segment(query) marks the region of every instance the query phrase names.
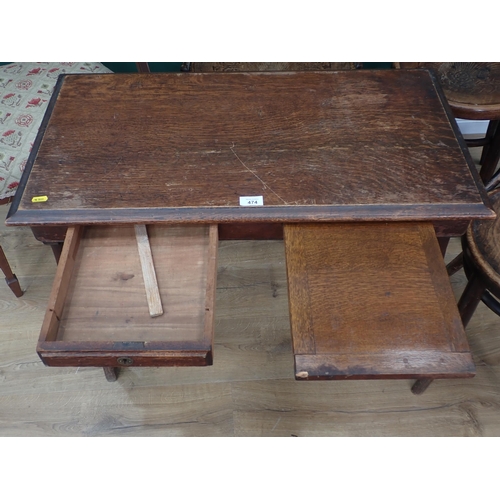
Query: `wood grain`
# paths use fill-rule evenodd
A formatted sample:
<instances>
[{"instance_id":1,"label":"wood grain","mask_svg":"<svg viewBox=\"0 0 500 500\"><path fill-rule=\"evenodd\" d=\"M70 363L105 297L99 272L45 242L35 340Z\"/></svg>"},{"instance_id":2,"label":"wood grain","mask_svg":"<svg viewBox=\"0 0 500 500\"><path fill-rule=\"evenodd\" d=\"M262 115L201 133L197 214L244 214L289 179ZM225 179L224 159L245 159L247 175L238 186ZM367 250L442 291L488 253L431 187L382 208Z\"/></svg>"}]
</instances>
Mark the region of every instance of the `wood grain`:
<instances>
[{"instance_id":1,"label":"wood grain","mask_svg":"<svg viewBox=\"0 0 500 500\"><path fill-rule=\"evenodd\" d=\"M482 119L491 120L500 120L500 63L496 62L425 62L423 63L401 63L401 68L429 68L435 71L454 113L460 118L478 120Z\"/></svg>"},{"instance_id":2,"label":"wood grain","mask_svg":"<svg viewBox=\"0 0 500 500\"><path fill-rule=\"evenodd\" d=\"M47 309L40 333L40 341L55 341L57 337L59 329L63 311L75 264L75 257L79 246L83 228L80 226L71 226L67 232L67 237L61 257L62 265L58 265Z\"/></svg>"},{"instance_id":3,"label":"wood grain","mask_svg":"<svg viewBox=\"0 0 500 500\"><path fill-rule=\"evenodd\" d=\"M484 197L471 173L473 166L463 152L435 82L426 70L374 71L354 71L287 73L221 73L64 75L51 118L38 150L33 153L7 223L18 224L118 223L194 222L297 222L307 220L403 220L466 221L474 217L492 217L492 212L484 206ZM239 207L239 196L263 196L264 207ZM32 196L48 195L46 203L31 203Z\"/></svg>"},{"instance_id":4,"label":"wood grain","mask_svg":"<svg viewBox=\"0 0 500 500\"><path fill-rule=\"evenodd\" d=\"M404 378L474 376L474 366L433 228L431 224L377 223L284 225L289 290L290 315L297 379L374 378Z\"/></svg>"},{"instance_id":5,"label":"wood grain","mask_svg":"<svg viewBox=\"0 0 500 500\"><path fill-rule=\"evenodd\" d=\"M69 229L37 349L46 364L57 366L121 366L120 358L127 358L136 366L161 365L200 365L211 364L212 360L217 234L217 227L167 227L158 225L149 229L149 236L159 289L168 314L152 318L149 312L141 263L136 247L135 226L114 227L110 226Z\"/></svg>"},{"instance_id":6,"label":"wood grain","mask_svg":"<svg viewBox=\"0 0 500 500\"><path fill-rule=\"evenodd\" d=\"M412 380L352 380L299 382L292 379L294 372L288 313L284 248L282 241L223 241L219 247L216 314L217 332L214 341L214 365L203 367L123 368L117 383L109 384L99 368L45 367L37 356L35 348L56 269L51 250L35 240L29 228L0 227L0 237L13 270L22 282L25 295L17 300L7 286L0 288L0 436L274 436L324 437L343 436L500 436L500 354L499 319L481 303L469 324L467 334L477 368L477 375L471 379L436 380L422 396L416 397L410 392ZM462 271L451 277L455 298L460 295L466 281ZM461 251L460 242L454 238L449 245L447 261ZM0 214L7 214L0 206Z\"/></svg>"},{"instance_id":7,"label":"wood grain","mask_svg":"<svg viewBox=\"0 0 500 500\"><path fill-rule=\"evenodd\" d=\"M207 276L206 259L209 227L193 227L187 231L184 227L150 227L150 240L155 261L158 284L161 290L166 292L163 298L168 314L158 318L150 318L144 291L144 284L139 257L137 253L133 226L117 227L95 227L86 228L86 236L79 247L78 265L66 298L68 307L62 316L63 329L60 333L60 339L131 341L138 340L151 341L164 339L165 331L172 335L172 339L201 340L204 334L203 328L205 308L205 291ZM115 321L119 324L118 328L114 327Z\"/></svg>"},{"instance_id":8,"label":"wood grain","mask_svg":"<svg viewBox=\"0 0 500 500\"><path fill-rule=\"evenodd\" d=\"M499 318L481 303L468 326L467 335L477 369L475 378L436 380L422 396L416 397L410 392L411 380L352 380L299 382L292 379L294 371L289 322L284 248L282 241L222 241L219 248L216 314L216 335L214 341L214 365L201 367L123 368L117 383L109 384L99 368L45 367L37 355L35 348L57 267L50 249L34 239L29 228L0 226L0 238L12 268L22 283L25 295L17 300L7 286L0 287L0 436L262 436L275 437L434 436L500 436L500 353ZM457 301L467 281L461 270L450 278ZM448 262L461 251L460 241L452 238L446 258ZM5 217L8 207L0 207L0 216Z\"/></svg>"},{"instance_id":9,"label":"wood grain","mask_svg":"<svg viewBox=\"0 0 500 500\"><path fill-rule=\"evenodd\" d=\"M163 314L163 309L154 266L146 225L135 225L134 227L136 236L137 244L141 265L149 311L151 317L156 317Z\"/></svg>"}]
</instances>

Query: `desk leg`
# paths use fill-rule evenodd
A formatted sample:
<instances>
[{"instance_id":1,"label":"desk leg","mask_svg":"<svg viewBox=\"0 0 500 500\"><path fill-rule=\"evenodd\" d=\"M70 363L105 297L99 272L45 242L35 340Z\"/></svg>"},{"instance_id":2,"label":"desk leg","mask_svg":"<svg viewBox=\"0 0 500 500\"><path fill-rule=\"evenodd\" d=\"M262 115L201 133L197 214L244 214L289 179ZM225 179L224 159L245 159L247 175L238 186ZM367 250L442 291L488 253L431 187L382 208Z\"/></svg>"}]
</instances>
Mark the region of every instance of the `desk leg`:
<instances>
[{"instance_id":1,"label":"desk leg","mask_svg":"<svg viewBox=\"0 0 500 500\"><path fill-rule=\"evenodd\" d=\"M54 255L57 264L58 263L62 252L63 244L64 243L52 243L48 244L50 245Z\"/></svg>"},{"instance_id":2,"label":"desk leg","mask_svg":"<svg viewBox=\"0 0 500 500\"><path fill-rule=\"evenodd\" d=\"M418 379L414 384L411 389L411 392L416 395L421 395L429 386L432 383L433 379L431 378L421 378L423 379Z\"/></svg>"},{"instance_id":3,"label":"desk leg","mask_svg":"<svg viewBox=\"0 0 500 500\"><path fill-rule=\"evenodd\" d=\"M108 382L113 382L117 380L119 372L119 368L111 367L105 367L103 368L105 376Z\"/></svg>"},{"instance_id":4,"label":"desk leg","mask_svg":"<svg viewBox=\"0 0 500 500\"><path fill-rule=\"evenodd\" d=\"M52 250L57 264L59 261L59 259L62 252L63 242L64 244L67 228L68 227L62 226L32 226L31 229L36 239L42 243L50 245Z\"/></svg>"},{"instance_id":5,"label":"desk leg","mask_svg":"<svg viewBox=\"0 0 500 500\"><path fill-rule=\"evenodd\" d=\"M444 258L450 238L448 237L437 237L438 241L443 258Z\"/></svg>"}]
</instances>

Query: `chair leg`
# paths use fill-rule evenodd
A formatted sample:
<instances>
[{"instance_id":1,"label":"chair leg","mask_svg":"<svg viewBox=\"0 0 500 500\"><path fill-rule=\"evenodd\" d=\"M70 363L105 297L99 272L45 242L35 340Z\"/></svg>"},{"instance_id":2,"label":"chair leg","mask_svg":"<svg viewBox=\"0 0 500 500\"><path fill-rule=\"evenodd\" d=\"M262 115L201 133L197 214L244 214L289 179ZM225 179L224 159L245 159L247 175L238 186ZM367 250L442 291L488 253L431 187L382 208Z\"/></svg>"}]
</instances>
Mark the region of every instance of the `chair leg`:
<instances>
[{"instance_id":1,"label":"chair leg","mask_svg":"<svg viewBox=\"0 0 500 500\"><path fill-rule=\"evenodd\" d=\"M420 379L417 379L411 389L411 392L416 395L421 395L429 386L433 381L435 379L429 378L424 378Z\"/></svg>"},{"instance_id":2,"label":"chair leg","mask_svg":"<svg viewBox=\"0 0 500 500\"><path fill-rule=\"evenodd\" d=\"M449 243L450 239L449 237L438 237L438 242L443 258L445 257L447 248Z\"/></svg>"},{"instance_id":3,"label":"chair leg","mask_svg":"<svg viewBox=\"0 0 500 500\"><path fill-rule=\"evenodd\" d=\"M465 329L477 307L486 288L484 284L475 276L473 275L469 281L458 303L458 309ZM412 393L416 395L421 395L429 386L433 380L432 378L420 378L415 382L411 389ZM447 267L448 273L450 276L450 267L457 267L459 262L463 267L463 254L461 254L449 263Z\"/></svg>"},{"instance_id":4,"label":"chair leg","mask_svg":"<svg viewBox=\"0 0 500 500\"><path fill-rule=\"evenodd\" d=\"M476 275L472 275L467 284L458 303L458 309L465 329L466 328L476 309L486 288L486 287Z\"/></svg>"},{"instance_id":5,"label":"chair leg","mask_svg":"<svg viewBox=\"0 0 500 500\"><path fill-rule=\"evenodd\" d=\"M497 127L500 121L496 120L490 120L485 137L486 144L483 148L481 156L479 163L481 165L483 165L485 159L489 149L490 143Z\"/></svg>"},{"instance_id":6,"label":"chair leg","mask_svg":"<svg viewBox=\"0 0 500 500\"><path fill-rule=\"evenodd\" d=\"M489 123L494 123L494 132L488 145L484 147L483 154L481 158L481 163L480 176L482 181L486 184L491 178L495 172L497 166L500 159L500 121L498 121Z\"/></svg>"},{"instance_id":7,"label":"chair leg","mask_svg":"<svg viewBox=\"0 0 500 500\"><path fill-rule=\"evenodd\" d=\"M453 275L461 269L462 269L463 265L463 253L461 253L455 257L452 261L450 261L446 267L448 276L452 276Z\"/></svg>"},{"instance_id":8,"label":"chair leg","mask_svg":"<svg viewBox=\"0 0 500 500\"><path fill-rule=\"evenodd\" d=\"M19 283L15 274L13 274L9 264L1 246L0 247L0 268L3 272L5 274L5 278L6 282L13 292L16 297L21 297L23 294Z\"/></svg>"}]
</instances>

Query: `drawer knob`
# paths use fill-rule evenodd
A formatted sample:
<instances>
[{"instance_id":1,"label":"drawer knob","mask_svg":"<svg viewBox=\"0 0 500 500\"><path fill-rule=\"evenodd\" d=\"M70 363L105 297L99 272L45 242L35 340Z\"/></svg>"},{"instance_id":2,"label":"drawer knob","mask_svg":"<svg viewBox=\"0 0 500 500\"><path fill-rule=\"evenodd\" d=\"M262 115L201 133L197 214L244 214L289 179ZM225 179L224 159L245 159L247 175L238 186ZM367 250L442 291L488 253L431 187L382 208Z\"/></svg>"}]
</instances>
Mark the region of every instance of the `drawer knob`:
<instances>
[{"instance_id":1,"label":"drawer knob","mask_svg":"<svg viewBox=\"0 0 500 500\"><path fill-rule=\"evenodd\" d=\"M129 366L133 364L133 359L129 357L120 357L116 359L118 363L123 366Z\"/></svg>"}]
</instances>

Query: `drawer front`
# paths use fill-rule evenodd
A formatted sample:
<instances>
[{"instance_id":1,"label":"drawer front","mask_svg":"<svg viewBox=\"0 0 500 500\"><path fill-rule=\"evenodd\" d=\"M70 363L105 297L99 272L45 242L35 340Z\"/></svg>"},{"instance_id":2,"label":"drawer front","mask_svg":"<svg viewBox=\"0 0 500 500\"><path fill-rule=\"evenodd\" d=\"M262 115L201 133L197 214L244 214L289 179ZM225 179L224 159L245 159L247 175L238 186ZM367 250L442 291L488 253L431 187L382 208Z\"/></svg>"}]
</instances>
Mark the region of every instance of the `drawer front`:
<instances>
[{"instance_id":1,"label":"drawer front","mask_svg":"<svg viewBox=\"0 0 500 500\"><path fill-rule=\"evenodd\" d=\"M205 366L212 365L212 350L207 350L206 352L198 351L191 352L153 351L136 351L130 352L126 351L120 352L80 352L76 351L58 352L51 351L49 345L49 350L40 347L38 353L44 363L48 366L57 366L62 367L66 366L83 367L139 367L162 366Z\"/></svg>"}]
</instances>

